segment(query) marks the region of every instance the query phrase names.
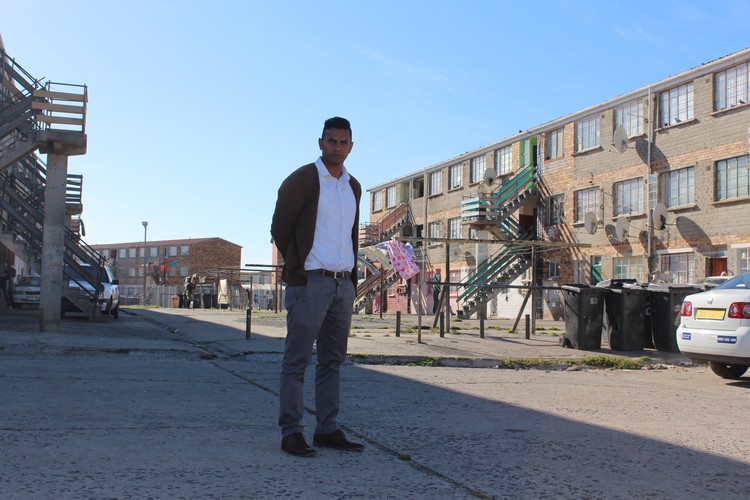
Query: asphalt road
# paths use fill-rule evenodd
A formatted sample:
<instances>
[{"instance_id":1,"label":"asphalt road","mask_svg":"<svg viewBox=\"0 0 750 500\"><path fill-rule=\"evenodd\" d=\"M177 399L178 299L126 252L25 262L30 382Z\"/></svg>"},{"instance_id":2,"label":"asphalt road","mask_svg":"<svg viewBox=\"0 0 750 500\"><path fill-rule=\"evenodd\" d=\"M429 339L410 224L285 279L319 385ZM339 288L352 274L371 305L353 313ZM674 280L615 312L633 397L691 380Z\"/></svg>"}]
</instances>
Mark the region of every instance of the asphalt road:
<instances>
[{"instance_id":1,"label":"asphalt road","mask_svg":"<svg viewBox=\"0 0 750 500\"><path fill-rule=\"evenodd\" d=\"M203 314L199 312L132 310L115 322L99 324L69 322L40 334L22 323L0 322L0 499L52 498L526 498L749 498L750 378L725 382L705 367L666 366L651 370L518 370L350 364L344 368L341 422L350 436L368 444L363 454L322 449L315 458L296 458L282 452L276 423L278 378L281 343L277 325L258 325L251 341L244 340L242 316ZM315 421L311 412L306 418L310 435ZM312 385L307 383L307 403L312 404ZM385 335L379 346L395 339Z\"/></svg>"}]
</instances>

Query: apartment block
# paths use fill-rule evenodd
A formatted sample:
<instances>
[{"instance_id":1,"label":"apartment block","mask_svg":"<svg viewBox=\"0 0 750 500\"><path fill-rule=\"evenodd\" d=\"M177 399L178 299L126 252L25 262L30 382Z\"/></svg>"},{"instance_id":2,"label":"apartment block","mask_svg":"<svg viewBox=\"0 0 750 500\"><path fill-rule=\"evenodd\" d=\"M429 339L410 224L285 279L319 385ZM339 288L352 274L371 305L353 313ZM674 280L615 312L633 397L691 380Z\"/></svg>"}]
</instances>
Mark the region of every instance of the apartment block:
<instances>
[{"instance_id":1,"label":"apartment block","mask_svg":"<svg viewBox=\"0 0 750 500\"><path fill-rule=\"evenodd\" d=\"M432 310L431 283L437 274L449 286L448 302L452 313L472 315L484 306L489 316L512 317L524 312L539 317L562 317L561 294L554 289L561 284L593 284L610 278L633 278L643 282L690 283L723 272L737 274L750 271L750 191L748 164L750 135L750 49L746 49L468 152L369 188L371 229L361 231L371 244L395 236L412 242L424 273L406 283L397 279L377 295L390 310ZM409 301L398 296L407 284ZM397 230L389 232L395 225L385 219L399 219ZM407 215L393 218L396 210Z\"/></svg>"}]
</instances>

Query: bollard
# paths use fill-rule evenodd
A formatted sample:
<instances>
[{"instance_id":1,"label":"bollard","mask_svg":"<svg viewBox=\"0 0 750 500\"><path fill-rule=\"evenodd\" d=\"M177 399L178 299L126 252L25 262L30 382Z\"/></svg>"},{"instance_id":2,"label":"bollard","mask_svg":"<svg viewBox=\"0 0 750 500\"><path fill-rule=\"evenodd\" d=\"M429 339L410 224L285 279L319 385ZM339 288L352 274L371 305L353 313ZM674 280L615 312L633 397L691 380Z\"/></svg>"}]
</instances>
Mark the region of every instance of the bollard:
<instances>
[{"instance_id":1,"label":"bollard","mask_svg":"<svg viewBox=\"0 0 750 500\"><path fill-rule=\"evenodd\" d=\"M480 338L484 339L485 337L485 311L483 307L480 307L479 314L479 324Z\"/></svg>"},{"instance_id":2,"label":"bollard","mask_svg":"<svg viewBox=\"0 0 750 500\"><path fill-rule=\"evenodd\" d=\"M252 309L250 304L248 304L248 307L246 311L246 322L245 339L248 340L251 338L251 333L252 313Z\"/></svg>"},{"instance_id":3,"label":"bollard","mask_svg":"<svg viewBox=\"0 0 750 500\"><path fill-rule=\"evenodd\" d=\"M441 312L439 316L440 330L440 337L443 338L445 333L445 317L444 312Z\"/></svg>"},{"instance_id":4,"label":"bollard","mask_svg":"<svg viewBox=\"0 0 750 500\"><path fill-rule=\"evenodd\" d=\"M45 321L44 308L40 306L39 311L39 331L40 333L44 333L45 329Z\"/></svg>"},{"instance_id":5,"label":"bollard","mask_svg":"<svg viewBox=\"0 0 750 500\"><path fill-rule=\"evenodd\" d=\"M525 328L526 326L525 337L526 339L530 339L530 316L531 315L527 314L525 316Z\"/></svg>"},{"instance_id":6,"label":"bollard","mask_svg":"<svg viewBox=\"0 0 750 500\"><path fill-rule=\"evenodd\" d=\"M400 337L401 321L401 311L397 311L396 314L396 337Z\"/></svg>"}]
</instances>

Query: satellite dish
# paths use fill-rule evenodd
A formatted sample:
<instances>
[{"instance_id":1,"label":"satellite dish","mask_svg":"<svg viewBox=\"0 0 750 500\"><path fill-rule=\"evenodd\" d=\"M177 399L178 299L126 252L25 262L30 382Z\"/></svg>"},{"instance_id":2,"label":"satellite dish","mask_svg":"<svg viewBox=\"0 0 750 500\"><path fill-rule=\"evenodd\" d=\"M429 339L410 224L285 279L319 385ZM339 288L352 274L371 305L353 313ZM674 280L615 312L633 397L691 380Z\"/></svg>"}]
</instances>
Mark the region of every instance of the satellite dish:
<instances>
[{"instance_id":1,"label":"satellite dish","mask_svg":"<svg viewBox=\"0 0 750 500\"><path fill-rule=\"evenodd\" d=\"M618 152L623 153L627 148L627 143L629 139L627 132L623 126L617 126L614 131L613 138L613 145Z\"/></svg>"},{"instance_id":2,"label":"satellite dish","mask_svg":"<svg viewBox=\"0 0 750 500\"><path fill-rule=\"evenodd\" d=\"M584 226L587 233L592 235L596 232L598 223L596 215L592 212L587 212L584 216Z\"/></svg>"},{"instance_id":3,"label":"satellite dish","mask_svg":"<svg viewBox=\"0 0 750 500\"><path fill-rule=\"evenodd\" d=\"M652 217L652 224L654 229L659 230L663 230L667 223L667 209L664 203L660 203L662 202L656 204L653 210Z\"/></svg>"},{"instance_id":4,"label":"satellite dish","mask_svg":"<svg viewBox=\"0 0 750 500\"><path fill-rule=\"evenodd\" d=\"M623 240L627 237L629 229L629 222L626 217L622 217L617 220L615 227L615 235L618 240Z\"/></svg>"},{"instance_id":5,"label":"satellite dish","mask_svg":"<svg viewBox=\"0 0 750 500\"><path fill-rule=\"evenodd\" d=\"M487 186L491 186L494 182L496 178L496 173L494 169L492 168L487 168L484 174L484 182Z\"/></svg>"}]
</instances>

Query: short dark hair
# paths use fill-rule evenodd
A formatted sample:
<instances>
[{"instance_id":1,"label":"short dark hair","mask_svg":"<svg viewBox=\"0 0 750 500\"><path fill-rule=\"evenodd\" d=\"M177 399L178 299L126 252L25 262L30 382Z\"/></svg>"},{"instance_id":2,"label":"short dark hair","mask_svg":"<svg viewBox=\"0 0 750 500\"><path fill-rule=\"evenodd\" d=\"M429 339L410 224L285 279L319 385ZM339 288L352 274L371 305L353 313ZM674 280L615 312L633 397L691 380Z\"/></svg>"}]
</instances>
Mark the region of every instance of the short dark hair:
<instances>
[{"instance_id":1,"label":"short dark hair","mask_svg":"<svg viewBox=\"0 0 750 500\"><path fill-rule=\"evenodd\" d=\"M321 140L324 136L326 130L331 129L339 129L348 130L350 134L350 140L352 137L352 133L350 123L347 119L340 117L336 116L325 120L323 130L321 136Z\"/></svg>"}]
</instances>

